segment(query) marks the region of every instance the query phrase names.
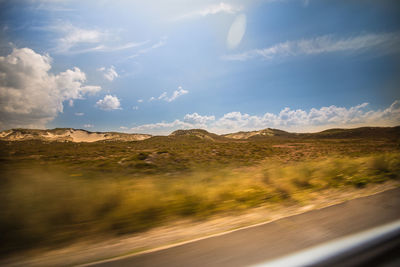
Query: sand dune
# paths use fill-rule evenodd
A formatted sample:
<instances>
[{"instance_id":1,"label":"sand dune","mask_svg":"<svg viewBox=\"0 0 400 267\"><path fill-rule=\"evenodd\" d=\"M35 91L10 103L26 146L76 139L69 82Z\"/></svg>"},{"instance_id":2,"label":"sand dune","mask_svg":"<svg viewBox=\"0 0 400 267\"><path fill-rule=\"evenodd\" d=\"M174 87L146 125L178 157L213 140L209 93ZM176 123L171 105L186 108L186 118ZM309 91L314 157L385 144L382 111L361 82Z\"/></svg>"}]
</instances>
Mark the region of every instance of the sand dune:
<instances>
[{"instance_id":1,"label":"sand dune","mask_svg":"<svg viewBox=\"0 0 400 267\"><path fill-rule=\"evenodd\" d=\"M75 129L57 129L47 130L25 129L13 129L0 132L0 140L11 141L37 140L67 142L65 141L76 142L93 142L106 140L111 141L129 141L144 140L151 137L151 135L143 134L130 134L122 133L106 132L102 133L94 132L90 132L85 130Z\"/></svg>"}]
</instances>

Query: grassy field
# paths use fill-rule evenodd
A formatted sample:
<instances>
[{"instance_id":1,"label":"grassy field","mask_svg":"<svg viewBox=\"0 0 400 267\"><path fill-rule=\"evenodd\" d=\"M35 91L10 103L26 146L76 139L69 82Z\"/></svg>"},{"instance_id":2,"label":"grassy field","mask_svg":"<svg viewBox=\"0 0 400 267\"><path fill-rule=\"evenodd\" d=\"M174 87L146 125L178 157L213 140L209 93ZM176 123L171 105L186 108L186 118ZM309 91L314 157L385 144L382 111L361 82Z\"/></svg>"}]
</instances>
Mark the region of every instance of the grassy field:
<instances>
[{"instance_id":1,"label":"grassy field","mask_svg":"<svg viewBox=\"0 0 400 267\"><path fill-rule=\"evenodd\" d=\"M381 183L391 179L400 179L400 141L395 138L325 139L305 138L300 140L287 138L252 140L213 141L190 136L154 137L143 141L79 143L65 142L44 142L40 141L0 142L0 170L1 174L0 201L0 228L2 239L1 253L5 254L29 248L62 245L80 238L103 235L108 236L139 232L181 218L190 218L202 220L214 215L237 212L269 203L280 205L306 203L310 192L318 192L328 188L352 187L356 190L372 183Z\"/></svg>"}]
</instances>

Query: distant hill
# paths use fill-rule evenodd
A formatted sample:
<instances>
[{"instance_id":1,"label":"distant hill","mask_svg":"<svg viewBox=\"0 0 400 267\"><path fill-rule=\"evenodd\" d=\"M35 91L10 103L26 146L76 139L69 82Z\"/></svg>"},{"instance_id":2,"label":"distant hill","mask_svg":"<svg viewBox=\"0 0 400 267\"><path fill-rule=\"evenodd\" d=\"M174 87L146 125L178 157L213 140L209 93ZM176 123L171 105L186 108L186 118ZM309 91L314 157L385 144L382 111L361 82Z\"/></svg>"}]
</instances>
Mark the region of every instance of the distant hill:
<instances>
[{"instance_id":1,"label":"distant hill","mask_svg":"<svg viewBox=\"0 0 400 267\"><path fill-rule=\"evenodd\" d=\"M226 142L234 140L246 140L251 141L281 139L344 139L348 138L355 139L367 139L369 138L374 139L379 138L400 139L400 126L394 127L364 127L349 129L331 129L315 133L292 133L277 129L273 129L269 128L257 131L239 132L221 135L214 134L202 129L176 130L166 137L164 136L154 137L148 134L133 134L113 132L92 132L80 129L66 128L59 128L46 130L28 129L13 129L0 132L0 140L7 141L41 140L45 141L74 142L118 141L137 141L151 138L155 140L167 138L180 139L189 141L193 138L217 142Z\"/></svg>"},{"instance_id":2,"label":"distant hill","mask_svg":"<svg viewBox=\"0 0 400 267\"><path fill-rule=\"evenodd\" d=\"M364 127L348 129L330 129L315 133L292 133L276 129L272 129L268 128L263 130L256 131L242 132L233 133L222 135L228 138L236 139L257 140L279 138L290 138L307 139L311 138L320 139L331 139L362 138L387 138L400 139L400 125L395 127Z\"/></svg>"},{"instance_id":3,"label":"distant hill","mask_svg":"<svg viewBox=\"0 0 400 267\"><path fill-rule=\"evenodd\" d=\"M349 129L329 129L321 132L308 134L301 134L301 137L305 138L309 137L318 138L335 138L339 139L346 138L400 138L400 125L395 127L364 127Z\"/></svg>"},{"instance_id":4,"label":"distant hill","mask_svg":"<svg viewBox=\"0 0 400 267\"><path fill-rule=\"evenodd\" d=\"M188 130L177 130L173 132L168 136L171 137L195 137L199 138L203 140L216 141L229 141L229 139L228 139L223 136L218 135L207 131L202 129L192 129Z\"/></svg>"},{"instance_id":5,"label":"distant hill","mask_svg":"<svg viewBox=\"0 0 400 267\"><path fill-rule=\"evenodd\" d=\"M293 138L298 136L298 134L292 133L287 132L282 130L268 128L263 130L255 131L251 131L245 132L241 131L236 133L232 133L223 135L225 137L233 139L262 139L274 137Z\"/></svg>"},{"instance_id":6,"label":"distant hill","mask_svg":"<svg viewBox=\"0 0 400 267\"><path fill-rule=\"evenodd\" d=\"M84 130L79 129L65 128L58 128L49 130L27 129L13 129L0 132L0 140L11 141L39 140L48 141L55 141L64 142L68 141L75 142L85 142L108 141L132 141L143 140L151 137L151 135L145 134L132 134L113 132L92 132Z\"/></svg>"}]
</instances>

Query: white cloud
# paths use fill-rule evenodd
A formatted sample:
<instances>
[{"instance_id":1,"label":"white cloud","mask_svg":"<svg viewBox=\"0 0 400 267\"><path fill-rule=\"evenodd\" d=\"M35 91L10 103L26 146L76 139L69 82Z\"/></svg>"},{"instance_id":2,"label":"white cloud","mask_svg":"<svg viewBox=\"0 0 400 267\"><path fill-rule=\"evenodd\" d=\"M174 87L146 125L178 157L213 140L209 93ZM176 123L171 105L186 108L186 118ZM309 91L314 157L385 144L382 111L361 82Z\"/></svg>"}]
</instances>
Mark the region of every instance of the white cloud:
<instances>
[{"instance_id":1,"label":"white cloud","mask_svg":"<svg viewBox=\"0 0 400 267\"><path fill-rule=\"evenodd\" d=\"M138 103L142 103L143 101L143 99L138 99L137 101Z\"/></svg>"},{"instance_id":2,"label":"white cloud","mask_svg":"<svg viewBox=\"0 0 400 267\"><path fill-rule=\"evenodd\" d=\"M168 96L167 98L167 94L168 93L164 92L158 97L158 101L159 100L165 99L167 102Z\"/></svg>"},{"instance_id":3,"label":"white cloud","mask_svg":"<svg viewBox=\"0 0 400 267\"><path fill-rule=\"evenodd\" d=\"M77 54L93 52L111 52L128 49L132 48L139 47L147 43L147 41L143 41L145 42L139 42L135 43L133 42L125 44L119 45L106 45L102 44L86 48L77 49L68 51L69 53L73 54Z\"/></svg>"},{"instance_id":4,"label":"white cloud","mask_svg":"<svg viewBox=\"0 0 400 267\"><path fill-rule=\"evenodd\" d=\"M143 133L163 134L167 134L175 130L180 129L204 128L208 128L208 126L215 120L215 116L202 116L197 113L190 114L185 114L183 121L179 120L176 120L172 122L162 122L150 124L146 124L134 127L130 129L132 132Z\"/></svg>"},{"instance_id":5,"label":"white cloud","mask_svg":"<svg viewBox=\"0 0 400 267\"><path fill-rule=\"evenodd\" d=\"M82 116L85 114L81 112L77 112L76 111L75 116Z\"/></svg>"},{"instance_id":6,"label":"white cloud","mask_svg":"<svg viewBox=\"0 0 400 267\"><path fill-rule=\"evenodd\" d=\"M179 97L183 95L188 93L189 91L183 89L181 85L180 87L179 85L178 90L175 90L170 97L168 97L167 92L164 92L158 97L157 98L153 97L150 98L149 101L153 101L157 99L159 100L163 100L169 102L171 102L175 100Z\"/></svg>"},{"instance_id":7,"label":"white cloud","mask_svg":"<svg viewBox=\"0 0 400 267\"><path fill-rule=\"evenodd\" d=\"M138 110L140 108L137 106L133 106L132 109L134 110Z\"/></svg>"},{"instance_id":8,"label":"white cloud","mask_svg":"<svg viewBox=\"0 0 400 267\"><path fill-rule=\"evenodd\" d=\"M75 11L77 10L71 7L66 7L65 3L66 4L68 4L69 1L57 0L53 1L49 0L37 0L33 1L29 1L36 5L34 8L37 10L43 11L54 12L68 12Z\"/></svg>"},{"instance_id":9,"label":"white cloud","mask_svg":"<svg viewBox=\"0 0 400 267\"><path fill-rule=\"evenodd\" d=\"M213 4L200 8L197 10L189 12L176 18L175 20L190 19L195 18L204 17L221 13L234 14L238 12L243 9L241 6L237 6L227 3L221 2L218 4Z\"/></svg>"},{"instance_id":10,"label":"white cloud","mask_svg":"<svg viewBox=\"0 0 400 267\"><path fill-rule=\"evenodd\" d=\"M202 116L195 112L195 113L190 114L186 114L184 117L184 122L196 125L200 124L201 125L206 125L206 124L215 120L215 116Z\"/></svg>"},{"instance_id":11,"label":"white cloud","mask_svg":"<svg viewBox=\"0 0 400 267\"><path fill-rule=\"evenodd\" d=\"M162 122L158 123L141 125L130 129L135 132L166 134L177 129L201 128L218 133L226 133L240 131L245 131L258 130L266 128L278 128L284 130L299 132L313 131L317 131L329 128L344 127L379 126L393 126L400 125L400 101L396 100L388 107L382 110L374 110L368 109L368 102L348 108L334 106L322 107L319 109L313 108L307 112L300 109L294 110L287 107L281 110L278 114L266 113L260 116L237 112L233 112L227 113L218 119L213 116L202 116L196 113L185 115L183 120L176 120L172 122Z\"/></svg>"},{"instance_id":12,"label":"white cloud","mask_svg":"<svg viewBox=\"0 0 400 267\"><path fill-rule=\"evenodd\" d=\"M262 49L256 49L237 54L232 54L224 56L223 59L230 60L237 60L242 61L254 58L261 58L265 60L270 60L277 57L295 56L302 55L309 55L327 53L349 51L363 51L377 49L382 53L400 52L400 33L396 32L393 33L364 34L353 37L345 38L336 38L332 35L325 35L309 39L304 39L293 41L288 41L276 44L272 46Z\"/></svg>"},{"instance_id":13,"label":"white cloud","mask_svg":"<svg viewBox=\"0 0 400 267\"><path fill-rule=\"evenodd\" d=\"M71 98L68 103L70 107L73 107L74 106L74 102Z\"/></svg>"},{"instance_id":14,"label":"white cloud","mask_svg":"<svg viewBox=\"0 0 400 267\"><path fill-rule=\"evenodd\" d=\"M92 52L111 52L139 47L147 43L147 41L139 42L132 42L117 44L114 41L118 39L116 36L115 31L92 29L87 29L75 26L67 22L62 23L57 23L51 26L38 29L54 32L62 37L57 39L57 44L53 51L54 53L69 54L76 54Z\"/></svg>"},{"instance_id":15,"label":"white cloud","mask_svg":"<svg viewBox=\"0 0 400 267\"><path fill-rule=\"evenodd\" d=\"M106 95L104 98L97 101L96 104L97 107L103 110L112 110L121 109L120 104L120 100L115 96L110 95Z\"/></svg>"},{"instance_id":16,"label":"white cloud","mask_svg":"<svg viewBox=\"0 0 400 267\"><path fill-rule=\"evenodd\" d=\"M120 76L119 75L116 71L114 66L112 66L108 68L103 67L96 69L101 72L102 72L104 76L107 80L112 81L116 78Z\"/></svg>"},{"instance_id":17,"label":"white cloud","mask_svg":"<svg viewBox=\"0 0 400 267\"><path fill-rule=\"evenodd\" d=\"M58 43L57 47L55 51L60 53L64 53L69 51L77 46L81 44L94 44L99 43L107 37L108 33L103 31L92 29L85 29L76 27L69 23L64 23L62 24L58 24L50 27L47 29L55 31L63 35L62 37L58 39Z\"/></svg>"},{"instance_id":18,"label":"white cloud","mask_svg":"<svg viewBox=\"0 0 400 267\"><path fill-rule=\"evenodd\" d=\"M188 91L183 89L180 85L178 88L178 90L175 90L170 98L167 98L166 101L171 102L178 98L179 97L183 95L188 93Z\"/></svg>"},{"instance_id":19,"label":"white cloud","mask_svg":"<svg viewBox=\"0 0 400 267\"><path fill-rule=\"evenodd\" d=\"M83 127L86 128L92 128L95 126L92 124L84 124Z\"/></svg>"},{"instance_id":20,"label":"white cloud","mask_svg":"<svg viewBox=\"0 0 400 267\"><path fill-rule=\"evenodd\" d=\"M46 123L54 119L58 113L63 112L63 102L75 99L82 99L85 94L93 94L101 90L101 87L84 85L86 78L86 74L76 67L67 70L56 75L50 73L52 59L48 54L41 55L28 48L14 48L12 52L8 56L0 57L0 128L22 127L37 128L44 128Z\"/></svg>"},{"instance_id":21,"label":"white cloud","mask_svg":"<svg viewBox=\"0 0 400 267\"><path fill-rule=\"evenodd\" d=\"M187 129L194 128L193 124L184 122L179 120L175 120L175 121L169 123L165 122L162 122L150 124L146 124L131 128L131 131L139 133L149 133L162 134L166 134L174 130L179 129Z\"/></svg>"},{"instance_id":22,"label":"white cloud","mask_svg":"<svg viewBox=\"0 0 400 267\"><path fill-rule=\"evenodd\" d=\"M147 53L151 51L152 50L156 49L165 45L166 43L166 37L162 37L161 40L154 44L150 46L139 50L134 54L128 57L129 58L135 58L139 56Z\"/></svg>"}]
</instances>

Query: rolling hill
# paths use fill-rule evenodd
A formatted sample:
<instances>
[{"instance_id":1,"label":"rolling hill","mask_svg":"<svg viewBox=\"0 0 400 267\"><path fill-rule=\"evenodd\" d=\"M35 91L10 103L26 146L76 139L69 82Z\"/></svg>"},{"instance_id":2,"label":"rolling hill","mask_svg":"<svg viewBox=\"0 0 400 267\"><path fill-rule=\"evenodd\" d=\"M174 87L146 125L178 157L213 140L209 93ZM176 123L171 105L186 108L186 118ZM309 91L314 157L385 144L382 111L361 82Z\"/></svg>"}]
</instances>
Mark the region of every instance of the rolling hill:
<instances>
[{"instance_id":1,"label":"rolling hill","mask_svg":"<svg viewBox=\"0 0 400 267\"><path fill-rule=\"evenodd\" d=\"M143 134L132 134L113 132L92 132L84 130L79 129L65 128L57 128L49 130L27 129L13 129L0 132L0 140L11 141L39 140L45 141L72 142L85 142L108 141L134 141L143 140L151 137L151 135Z\"/></svg>"},{"instance_id":2,"label":"rolling hill","mask_svg":"<svg viewBox=\"0 0 400 267\"><path fill-rule=\"evenodd\" d=\"M262 139L274 137L293 138L297 137L299 135L295 133L290 133L282 130L276 129L267 128L262 130L256 131L251 131L245 132L241 131L236 133L232 133L223 135L225 137L233 139Z\"/></svg>"},{"instance_id":3,"label":"rolling hill","mask_svg":"<svg viewBox=\"0 0 400 267\"><path fill-rule=\"evenodd\" d=\"M240 140L254 141L288 139L383 139L400 139L400 126L394 127L364 127L348 129L330 129L314 133L292 133L277 129L266 128L262 130L245 132L243 131L220 135L212 133L202 129L177 130L166 136L159 136L158 138L188 139L193 138L200 140L219 142L239 141ZM152 137L158 139L150 134L133 134L114 132L91 132L86 130L69 128L57 128L55 129L42 130L34 129L13 129L0 132L0 140L7 141L15 141L36 140L66 142L85 142L108 141L139 141L148 139Z\"/></svg>"},{"instance_id":4,"label":"rolling hill","mask_svg":"<svg viewBox=\"0 0 400 267\"><path fill-rule=\"evenodd\" d=\"M201 129L191 129L189 130L177 130L173 132L168 136L171 137L179 137L177 138L184 137L195 137L199 138L203 140L216 141L229 141L229 139L228 139L223 136L208 132L208 131Z\"/></svg>"},{"instance_id":5,"label":"rolling hill","mask_svg":"<svg viewBox=\"0 0 400 267\"><path fill-rule=\"evenodd\" d=\"M233 139L255 140L274 139L280 138L297 139L356 139L360 138L364 139L379 138L385 138L396 139L400 138L400 125L395 127L364 127L348 129L330 129L319 132L313 133L292 133L276 129L271 129L269 128L257 131L241 132L227 134L222 136Z\"/></svg>"}]
</instances>

